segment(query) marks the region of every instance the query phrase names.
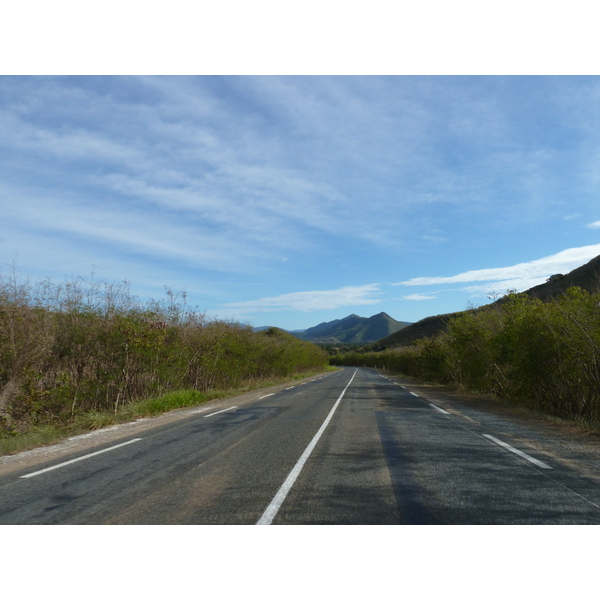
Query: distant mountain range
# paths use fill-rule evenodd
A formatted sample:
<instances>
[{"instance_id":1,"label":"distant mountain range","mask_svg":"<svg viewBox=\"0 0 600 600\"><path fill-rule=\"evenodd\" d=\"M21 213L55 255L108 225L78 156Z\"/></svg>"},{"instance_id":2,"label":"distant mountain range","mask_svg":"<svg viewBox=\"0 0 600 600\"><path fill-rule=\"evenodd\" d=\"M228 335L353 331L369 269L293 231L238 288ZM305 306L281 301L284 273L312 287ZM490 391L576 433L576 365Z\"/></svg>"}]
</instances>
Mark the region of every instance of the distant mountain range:
<instances>
[{"instance_id":1,"label":"distant mountain range","mask_svg":"<svg viewBox=\"0 0 600 600\"><path fill-rule=\"evenodd\" d=\"M594 292L600 290L600 255L582 266L565 275L557 274L550 277L546 283L531 288L523 293L536 298L546 301L561 295L570 287L577 286L590 292ZM453 313L428 317L410 325L388 336L377 341L368 347L367 350L378 351L393 347L409 345L418 339L435 336L445 329L450 319L455 316L469 311L462 311ZM495 302L502 304L505 300L501 298Z\"/></svg>"},{"instance_id":2,"label":"distant mountain range","mask_svg":"<svg viewBox=\"0 0 600 600\"><path fill-rule=\"evenodd\" d=\"M469 311L459 311L459 312L427 317L415 323L397 321L383 312L366 319L353 314L345 318L323 323L305 330L288 331L299 338L316 343L329 344L361 344L367 346L367 350L378 351L393 347L409 345L418 339L435 336L446 328L447 324L452 317ZM523 292L528 295L546 301L556 297L565 292L569 287L578 286L590 292L600 290L600 255L582 266L565 275L557 274L549 278L547 282ZM254 328L255 331L270 329L266 326ZM495 302L500 304L505 300L501 298Z\"/></svg>"},{"instance_id":3,"label":"distant mountain range","mask_svg":"<svg viewBox=\"0 0 600 600\"><path fill-rule=\"evenodd\" d=\"M369 344L387 336L411 324L410 323L397 321L384 312L367 318L352 314L344 318L322 323L303 331L288 331L292 334L301 339L315 343L326 344ZM253 328L259 330L269 329L267 327Z\"/></svg>"}]
</instances>

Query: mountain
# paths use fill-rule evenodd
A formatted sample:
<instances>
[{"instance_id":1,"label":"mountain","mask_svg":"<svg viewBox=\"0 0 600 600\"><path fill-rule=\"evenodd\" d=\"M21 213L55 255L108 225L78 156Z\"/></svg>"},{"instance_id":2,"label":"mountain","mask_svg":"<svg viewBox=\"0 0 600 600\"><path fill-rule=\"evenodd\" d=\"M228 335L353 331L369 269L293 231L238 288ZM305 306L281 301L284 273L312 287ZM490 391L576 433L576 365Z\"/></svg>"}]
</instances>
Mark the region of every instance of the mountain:
<instances>
[{"instance_id":1,"label":"mountain","mask_svg":"<svg viewBox=\"0 0 600 600\"><path fill-rule=\"evenodd\" d=\"M382 312L369 318L362 317L352 314L344 318L322 323L306 330L302 333L294 333L297 337L315 343L342 344L359 343L367 344L374 342L406 327L410 323L397 321L384 312Z\"/></svg>"},{"instance_id":2,"label":"mountain","mask_svg":"<svg viewBox=\"0 0 600 600\"><path fill-rule=\"evenodd\" d=\"M535 298L548 301L561 295L570 287L577 286L590 292L597 292L600 288L600 255L582 266L565 275L561 274L556 274L550 277L546 283L531 288L523 293ZM378 351L393 347L409 345L418 339L435 336L446 328L447 324L452 317L470 311L461 311L453 313L428 317L410 325L378 341L365 349L372 351ZM506 300L502 298L495 302L501 304Z\"/></svg>"},{"instance_id":3,"label":"mountain","mask_svg":"<svg viewBox=\"0 0 600 600\"><path fill-rule=\"evenodd\" d=\"M427 317L381 339L365 348L365 350L372 351L380 351L388 348L400 346L407 346L419 339L433 337L445 329L450 319L462 313L457 312L440 315Z\"/></svg>"}]
</instances>

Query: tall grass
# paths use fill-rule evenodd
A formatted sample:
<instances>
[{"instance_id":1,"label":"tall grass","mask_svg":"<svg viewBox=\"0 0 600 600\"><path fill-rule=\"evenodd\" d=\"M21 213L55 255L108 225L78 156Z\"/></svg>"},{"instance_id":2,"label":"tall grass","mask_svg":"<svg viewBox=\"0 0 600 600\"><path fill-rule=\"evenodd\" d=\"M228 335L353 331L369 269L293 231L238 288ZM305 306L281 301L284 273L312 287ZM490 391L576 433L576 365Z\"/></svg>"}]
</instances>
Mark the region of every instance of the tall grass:
<instances>
[{"instance_id":1,"label":"tall grass","mask_svg":"<svg viewBox=\"0 0 600 600\"><path fill-rule=\"evenodd\" d=\"M128 282L110 283L78 278L57 284L48 279L31 283L14 269L8 273L0 272L0 433L16 433L44 424L75 422L82 414L121 413L131 404L181 390L193 390L198 393L244 387L325 367L327 355L315 346L276 329L256 333L250 328L231 323L207 319L205 315L187 305L185 293L175 293L167 287L165 298L159 301L151 300L143 304L131 292Z\"/></svg>"},{"instance_id":2,"label":"tall grass","mask_svg":"<svg viewBox=\"0 0 600 600\"><path fill-rule=\"evenodd\" d=\"M357 353L341 355L330 360L334 364L377 366L423 380L454 384L464 389L493 394L557 416L596 424L600 424L600 293L590 293L574 286L557 299L545 303L524 294L510 294L503 303L464 313L452 319L446 331L434 338L420 340L412 346L376 353Z\"/></svg>"}]
</instances>

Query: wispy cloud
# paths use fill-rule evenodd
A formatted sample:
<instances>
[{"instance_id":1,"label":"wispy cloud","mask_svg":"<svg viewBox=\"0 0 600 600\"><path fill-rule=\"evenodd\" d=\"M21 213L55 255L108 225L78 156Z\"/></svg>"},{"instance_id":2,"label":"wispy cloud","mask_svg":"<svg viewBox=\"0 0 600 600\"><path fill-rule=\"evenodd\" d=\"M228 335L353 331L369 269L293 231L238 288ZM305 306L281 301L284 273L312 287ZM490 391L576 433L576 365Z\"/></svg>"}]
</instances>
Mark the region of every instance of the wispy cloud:
<instances>
[{"instance_id":1,"label":"wispy cloud","mask_svg":"<svg viewBox=\"0 0 600 600\"><path fill-rule=\"evenodd\" d=\"M536 286L543 284L548 280L548 276L541 277L526 277L495 281L482 285L466 286L459 289L465 291L473 295L504 295L506 292L514 290L518 292L524 291Z\"/></svg>"},{"instance_id":2,"label":"wispy cloud","mask_svg":"<svg viewBox=\"0 0 600 600\"><path fill-rule=\"evenodd\" d=\"M402 299L406 300L421 301L435 299L436 297L435 295L427 294L410 294L412 295L407 295L402 297Z\"/></svg>"},{"instance_id":3,"label":"wispy cloud","mask_svg":"<svg viewBox=\"0 0 600 600\"><path fill-rule=\"evenodd\" d=\"M230 78L144 77L128 78L8 79L2 83L6 99L0 119L0 147L11 160L6 171L25 172L32 181L42 169L56 176L55 185L68 174L70 185L79 184L88 196L115 198L122 202L162 209L187 220L189 214L200 216L215 236L250 241L264 249L283 247L315 247L314 231L382 248L398 247L409 238L426 245L447 241L436 226L436 206L507 215L539 214L544 207L531 198L547 197L543 182L561 156L550 150L527 152L512 144L511 127L492 90L476 80L409 78L400 81L393 78L304 78L268 77ZM509 190L510 206L497 195L513 180L519 183ZM438 97L443 96L450 115L439 111ZM428 172L426 179L414 174Z\"/></svg>"},{"instance_id":4,"label":"wispy cloud","mask_svg":"<svg viewBox=\"0 0 600 600\"><path fill-rule=\"evenodd\" d=\"M35 182L41 172L56 178L53 186L62 187L79 188L88 204L96 198L119 200L120 204L158 208L187 221L189 215L201 216L206 227L232 243L238 240L251 241L265 250L294 244L297 249L316 245L310 234L315 231L384 246L397 240L397 229L391 221L384 186L376 195L369 183L369 220L357 219L365 201L364 176L390 161L374 131L385 131L385 117L373 119L369 98L356 97L353 103L339 102L356 88L355 81L302 78L143 78L101 79L105 89L86 78L62 80L27 78L2 82L7 100L0 115L0 147L10 159L7 171L28 173L26 180ZM320 159L324 152L330 161ZM365 143L372 149L364 153Z\"/></svg>"},{"instance_id":5,"label":"wispy cloud","mask_svg":"<svg viewBox=\"0 0 600 600\"><path fill-rule=\"evenodd\" d=\"M214 271L236 272L245 271L257 263L264 264L269 258L266 250L240 237L230 239L195 219L188 218L187 222L167 213L156 214L151 211L140 211L131 206L107 201L103 205L78 202L76 198L57 197L53 192L37 195L34 191L14 190L0 183L0 194L16 200L5 208L5 219L21 230L34 230L49 236L61 236L88 241L88 246L101 243L106 249L102 255L128 253L181 263Z\"/></svg>"},{"instance_id":6,"label":"wispy cloud","mask_svg":"<svg viewBox=\"0 0 600 600\"><path fill-rule=\"evenodd\" d=\"M588 228L593 229L600 229L600 221L596 221L587 225Z\"/></svg>"},{"instance_id":7,"label":"wispy cloud","mask_svg":"<svg viewBox=\"0 0 600 600\"><path fill-rule=\"evenodd\" d=\"M371 305L379 303L381 291L379 283L360 286L348 286L333 290L295 292L273 297L262 298L255 300L222 304L221 306L226 308L241 309L246 312L267 312L279 310L294 310L305 311L334 309L348 306Z\"/></svg>"},{"instance_id":8,"label":"wispy cloud","mask_svg":"<svg viewBox=\"0 0 600 600\"><path fill-rule=\"evenodd\" d=\"M558 273L568 272L582 265L600 254L600 244L568 249L553 255L525 263L521 263L514 266L467 271L453 276L439 277L417 277L393 285L416 286L423 286L443 284L464 283L480 281L486 281L505 282L509 280L514 283L540 277L545 277Z\"/></svg>"}]
</instances>

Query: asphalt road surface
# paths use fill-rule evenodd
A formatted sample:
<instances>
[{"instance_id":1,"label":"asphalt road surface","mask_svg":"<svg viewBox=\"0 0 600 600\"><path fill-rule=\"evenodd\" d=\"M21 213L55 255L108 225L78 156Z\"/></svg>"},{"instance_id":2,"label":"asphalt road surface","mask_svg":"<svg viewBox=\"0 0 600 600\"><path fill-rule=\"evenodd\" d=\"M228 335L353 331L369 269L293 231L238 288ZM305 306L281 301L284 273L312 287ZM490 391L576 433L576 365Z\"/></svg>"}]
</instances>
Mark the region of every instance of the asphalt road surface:
<instances>
[{"instance_id":1,"label":"asphalt road surface","mask_svg":"<svg viewBox=\"0 0 600 600\"><path fill-rule=\"evenodd\" d=\"M15 469L17 457L6 457L0 464L0 524L595 524L600 522L600 464L595 451L587 451L585 443L567 443L554 432L443 396L439 392L395 378L388 378L371 369L346 368L335 373L215 403L182 413L175 421L154 420L118 439L95 438L94 446L56 455L37 453L37 460Z\"/></svg>"}]
</instances>

